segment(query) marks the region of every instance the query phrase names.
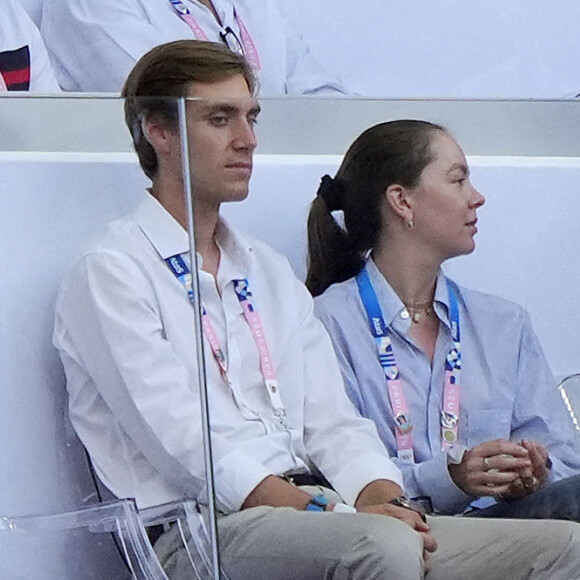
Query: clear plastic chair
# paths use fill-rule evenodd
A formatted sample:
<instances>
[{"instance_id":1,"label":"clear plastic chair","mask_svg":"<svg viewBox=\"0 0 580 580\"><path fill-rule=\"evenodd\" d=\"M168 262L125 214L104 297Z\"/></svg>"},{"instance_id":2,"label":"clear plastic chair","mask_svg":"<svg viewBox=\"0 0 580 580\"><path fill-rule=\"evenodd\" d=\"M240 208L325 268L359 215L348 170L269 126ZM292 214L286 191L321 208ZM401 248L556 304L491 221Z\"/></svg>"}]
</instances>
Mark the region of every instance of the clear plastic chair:
<instances>
[{"instance_id":1,"label":"clear plastic chair","mask_svg":"<svg viewBox=\"0 0 580 580\"><path fill-rule=\"evenodd\" d=\"M191 500L173 502L138 510L144 528L149 529L154 526L173 524L178 528L179 534L191 566L192 579L203 580L213 580L215 576L211 555L211 544L208 521L209 515L206 510L195 501ZM222 568L220 575L221 580L229 580Z\"/></svg>"},{"instance_id":2,"label":"clear plastic chair","mask_svg":"<svg viewBox=\"0 0 580 580\"><path fill-rule=\"evenodd\" d=\"M559 382L558 389L564 401L576 430L580 432L580 372L566 377Z\"/></svg>"},{"instance_id":3,"label":"clear plastic chair","mask_svg":"<svg viewBox=\"0 0 580 580\"><path fill-rule=\"evenodd\" d=\"M133 502L129 500L118 500L70 512L51 515L31 515L16 517L0 516L0 579L5 580L101 580L105 578L113 580L168 580L156 557Z\"/></svg>"}]
</instances>

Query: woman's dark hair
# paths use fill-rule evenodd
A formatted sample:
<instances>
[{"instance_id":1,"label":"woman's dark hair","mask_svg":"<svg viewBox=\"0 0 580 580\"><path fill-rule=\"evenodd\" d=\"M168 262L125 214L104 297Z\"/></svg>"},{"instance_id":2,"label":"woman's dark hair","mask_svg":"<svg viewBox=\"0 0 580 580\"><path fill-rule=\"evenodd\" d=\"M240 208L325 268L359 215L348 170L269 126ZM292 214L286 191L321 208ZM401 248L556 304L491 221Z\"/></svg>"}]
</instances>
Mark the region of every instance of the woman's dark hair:
<instances>
[{"instance_id":1,"label":"woman's dark hair","mask_svg":"<svg viewBox=\"0 0 580 580\"><path fill-rule=\"evenodd\" d=\"M397 184L407 187L417 186L423 169L434 159L430 148L432 132L445 131L443 127L428 122L416 120L398 120L378 124L364 131L349 148L335 177L324 176L315 199L312 203L308 219L308 269L306 285L314 296L319 295L332 284L355 276L362 269L368 251L374 249L381 227L380 203L386 190L390 185ZM335 220L330 213L341 209L344 213L344 230Z\"/></svg>"}]
</instances>

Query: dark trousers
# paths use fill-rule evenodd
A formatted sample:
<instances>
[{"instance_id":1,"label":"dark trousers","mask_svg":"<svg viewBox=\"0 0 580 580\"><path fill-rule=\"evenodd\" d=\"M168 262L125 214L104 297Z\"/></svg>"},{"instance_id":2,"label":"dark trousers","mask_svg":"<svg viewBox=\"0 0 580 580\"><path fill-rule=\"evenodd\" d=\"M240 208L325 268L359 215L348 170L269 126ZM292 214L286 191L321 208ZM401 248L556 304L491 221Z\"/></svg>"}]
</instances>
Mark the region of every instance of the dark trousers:
<instances>
[{"instance_id":1,"label":"dark trousers","mask_svg":"<svg viewBox=\"0 0 580 580\"><path fill-rule=\"evenodd\" d=\"M487 508L472 511L464 515L471 517L533 519L554 519L569 520L580 522L580 474L551 484L538 491L522 499L501 502Z\"/></svg>"}]
</instances>

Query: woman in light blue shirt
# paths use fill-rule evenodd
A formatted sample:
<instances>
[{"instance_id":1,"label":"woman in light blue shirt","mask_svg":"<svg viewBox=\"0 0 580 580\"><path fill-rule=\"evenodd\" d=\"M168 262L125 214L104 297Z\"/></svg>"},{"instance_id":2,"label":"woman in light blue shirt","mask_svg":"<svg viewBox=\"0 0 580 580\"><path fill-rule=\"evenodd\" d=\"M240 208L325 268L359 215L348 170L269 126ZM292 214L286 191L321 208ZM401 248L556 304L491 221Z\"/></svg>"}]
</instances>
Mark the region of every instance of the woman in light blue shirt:
<instances>
[{"instance_id":1,"label":"woman in light blue shirt","mask_svg":"<svg viewBox=\"0 0 580 580\"><path fill-rule=\"evenodd\" d=\"M443 127L420 121L392 121L369 128L350 147L335 177L324 176L309 216L309 269L306 284L316 297L317 314L331 333L349 395L361 414L374 420L382 439L404 474L406 490L438 512L496 516L579 518L580 475L580 455L578 441L526 312L519 306L497 297L464 288L445 277L440 268L444 260L474 251L478 210L485 200L469 181L469 168L463 151ZM343 211L343 224L336 220L334 211Z\"/></svg>"}]
</instances>

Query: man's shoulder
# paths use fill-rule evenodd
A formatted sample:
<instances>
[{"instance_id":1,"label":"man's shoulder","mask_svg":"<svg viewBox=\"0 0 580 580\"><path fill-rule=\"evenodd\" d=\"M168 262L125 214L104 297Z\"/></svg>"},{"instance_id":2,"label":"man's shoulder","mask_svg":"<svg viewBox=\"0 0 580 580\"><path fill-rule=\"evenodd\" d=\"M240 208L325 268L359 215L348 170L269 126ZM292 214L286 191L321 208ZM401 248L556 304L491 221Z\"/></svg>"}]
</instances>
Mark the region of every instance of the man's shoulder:
<instances>
[{"instance_id":1,"label":"man's shoulder","mask_svg":"<svg viewBox=\"0 0 580 580\"><path fill-rule=\"evenodd\" d=\"M127 276L134 276L140 272L144 272L150 269L152 260L157 261L156 253L132 215L109 223L103 230L87 240L79 250L76 257L61 284L61 293L76 280L83 279L88 279L94 276L101 276L108 272L121 272L125 271Z\"/></svg>"},{"instance_id":2,"label":"man's shoulder","mask_svg":"<svg viewBox=\"0 0 580 580\"><path fill-rule=\"evenodd\" d=\"M133 214L110 222L105 227L105 228L88 240L84 245L81 252L81 258L85 256L104 253L119 253L129 256L133 254L137 256L142 252L146 241L146 237L135 220Z\"/></svg>"}]
</instances>

